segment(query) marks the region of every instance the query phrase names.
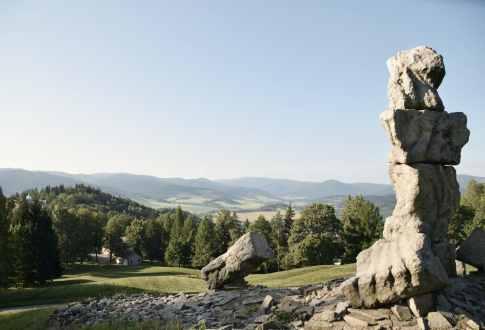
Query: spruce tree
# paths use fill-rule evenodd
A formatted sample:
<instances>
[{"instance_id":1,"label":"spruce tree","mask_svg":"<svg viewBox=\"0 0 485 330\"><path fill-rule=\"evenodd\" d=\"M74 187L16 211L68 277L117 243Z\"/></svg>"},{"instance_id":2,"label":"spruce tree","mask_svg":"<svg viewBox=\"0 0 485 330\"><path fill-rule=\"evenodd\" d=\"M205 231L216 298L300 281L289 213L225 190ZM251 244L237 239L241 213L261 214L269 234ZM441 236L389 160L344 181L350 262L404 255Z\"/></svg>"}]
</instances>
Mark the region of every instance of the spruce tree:
<instances>
[{"instance_id":1,"label":"spruce tree","mask_svg":"<svg viewBox=\"0 0 485 330\"><path fill-rule=\"evenodd\" d=\"M359 252L371 246L375 241L381 237L383 228L383 220L378 208L372 203L366 200L361 196L351 197L350 195L344 203L341 219L342 221L342 233L344 252L344 261L349 262L354 262Z\"/></svg>"},{"instance_id":2,"label":"spruce tree","mask_svg":"<svg viewBox=\"0 0 485 330\"><path fill-rule=\"evenodd\" d=\"M0 257L0 288L9 286L9 278L11 271L11 261L10 244L9 223L7 215L7 208L6 199L3 194L0 186Z\"/></svg>"},{"instance_id":3,"label":"spruce tree","mask_svg":"<svg viewBox=\"0 0 485 330\"><path fill-rule=\"evenodd\" d=\"M14 272L16 283L22 286L28 286L36 284L42 284L56 277L60 276L61 272L60 260L58 250L58 243L57 236L53 230L51 218L42 204L36 199L28 199L22 196L17 201L12 213L11 226L12 240L14 263Z\"/></svg>"},{"instance_id":4,"label":"spruce tree","mask_svg":"<svg viewBox=\"0 0 485 330\"><path fill-rule=\"evenodd\" d=\"M286 269L287 267L288 241L289 234L287 231L285 220L279 211L273 216L270 223L271 227L271 237L275 253L276 263L277 270Z\"/></svg>"},{"instance_id":5,"label":"spruce tree","mask_svg":"<svg viewBox=\"0 0 485 330\"><path fill-rule=\"evenodd\" d=\"M170 239L167 248L165 252L165 259L167 264L180 267L183 265L187 264L187 253L188 255L186 240L184 236L184 229L185 215L180 206L176 210L174 216L173 222L171 226Z\"/></svg>"},{"instance_id":6,"label":"spruce tree","mask_svg":"<svg viewBox=\"0 0 485 330\"><path fill-rule=\"evenodd\" d=\"M34 221L30 212L28 202L24 196L20 196L16 202L16 206L13 210L11 220L11 227L12 246L13 260L14 276L16 284L22 286L26 286L33 285L35 281L35 265L37 264L35 252L36 246L34 246L33 241Z\"/></svg>"},{"instance_id":7,"label":"spruce tree","mask_svg":"<svg viewBox=\"0 0 485 330\"><path fill-rule=\"evenodd\" d=\"M215 234L219 243L217 247L217 254L219 255L225 253L228 248L243 234L241 223L239 221L235 212L232 213L228 210L222 209L216 214Z\"/></svg>"},{"instance_id":8,"label":"spruce tree","mask_svg":"<svg viewBox=\"0 0 485 330\"><path fill-rule=\"evenodd\" d=\"M60 276L62 272L58 247L58 240L52 225L52 220L46 209L42 205L39 201L35 200L30 204L32 215L34 220L33 241L33 246L35 246L35 256L36 264L34 265L35 269L35 282L41 284Z\"/></svg>"},{"instance_id":9,"label":"spruce tree","mask_svg":"<svg viewBox=\"0 0 485 330\"><path fill-rule=\"evenodd\" d=\"M157 219L153 219L145 222L144 231L144 239L142 243L142 249L143 255L151 261L156 260L162 261L164 256L163 243L165 235L163 231L163 226L161 222Z\"/></svg>"},{"instance_id":10,"label":"spruce tree","mask_svg":"<svg viewBox=\"0 0 485 330\"><path fill-rule=\"evenodd\" d=\"M208 264L215 255L216 250L215 247L216 243L214 235L214 225L210 217L205 217L199 224L197 228L197 232L195 236L194 249L194 255L192 261L192 266L198 268L203 267Z\"/></svg>"},{"instance_id":11,"label":"spruce tree","mask_svg":"<svg viewBox=\"0 0 485 330\"><path fill-rule=\"evenodd\" d=\"M272 238L272 229L271 225L266 219L263 215L259 215L257 219L252 223L251 222L249 230L252 232L257 232L263 234L266 239L268 243L268 244L273 245Z\"/></svg>"}]
</instances>

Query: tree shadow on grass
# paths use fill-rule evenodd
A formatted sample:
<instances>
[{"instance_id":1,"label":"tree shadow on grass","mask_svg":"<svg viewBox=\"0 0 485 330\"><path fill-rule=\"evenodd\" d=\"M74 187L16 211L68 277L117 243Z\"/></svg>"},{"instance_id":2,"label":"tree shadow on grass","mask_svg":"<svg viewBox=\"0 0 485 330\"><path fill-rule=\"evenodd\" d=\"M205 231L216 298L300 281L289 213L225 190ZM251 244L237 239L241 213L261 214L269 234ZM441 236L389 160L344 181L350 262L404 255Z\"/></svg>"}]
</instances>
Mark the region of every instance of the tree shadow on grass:
<instances>
[{"instance_id":1,"label":"tree shadow on grass","mask_svg":"<svg viewBox=\"0 0 485 330\"><path fill-rule=\"evenodd\" d=\"M87 274L91 276L107 278L113 279L118 278L146 277L172 276L177 276L190 278L199 279L199 276L189 274L185 272L159 272L143 273L132 271L126 270L128 271L118 271L114 273L87 272Z\"/></svg>"},{"instance_id":2,"label":"tree shadow on grass","mask_svg":"<svg viewBox=\"0 0 485 330\"><path fill-rule=\"evenodd\" d=\"M151 264L146 264L138 266L110 265L88 264L65 265L65 275L72 276L88 275L90 276L113 279L118 278L162 276L182 276L192 278L199 278L198 274L191 273L191 270L182 268L179 271L176 267L169 271L164 269L157 272L145 272L143 271L154 266Z\"/></svg>"},{"instance_id":3,"label":"tree shadow on grass","mask_svg":"<svg viewBox=\"0 0 485 330\"><path fill-rule=\"evenodd\" d=\"M88 284L81 284L79 285L72 285L44 287L29 289L9 289L0 291L0 308L16 307L36 305L55 304L66 303L74 301L80 301L89 298L94 298L109 297L118 294L132 294L147 293L160 294L151 290L135 288L126 286L107 284L98 284L94 285Z\"/></svg>"},{"instance_id":4,"label":"tree shadow on grass","mask_svg":"<svg viewBox=\"0 0 485 330\"><path fill-rule=\"evenodd\" d=\"M51 283L50 283L44 287L57 286L71 285L84 284L94 282L93 280L83 279L67 279L63 280L55 281Z\"/></svg>"}]
</instances>

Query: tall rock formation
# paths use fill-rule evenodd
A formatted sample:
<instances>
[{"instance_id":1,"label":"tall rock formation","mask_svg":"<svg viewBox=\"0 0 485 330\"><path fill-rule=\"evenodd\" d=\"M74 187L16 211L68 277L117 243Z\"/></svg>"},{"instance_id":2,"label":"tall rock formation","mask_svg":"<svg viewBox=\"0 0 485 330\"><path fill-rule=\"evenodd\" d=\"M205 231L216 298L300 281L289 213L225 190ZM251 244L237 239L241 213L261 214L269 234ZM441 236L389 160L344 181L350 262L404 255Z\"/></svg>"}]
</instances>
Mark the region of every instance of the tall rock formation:
<instances>
[{"instance_id":1,"label":"tall rock formation","mask_svg":"<svg viewBox=\"0 0 485 330\"><path fill-rule=\"evenodd\" d=\"M466 126L466 116L462 113L447 113L437 91L445 75L445 70L442 56L429 47L419 47L396 54L386 62L390 75L388 87L389 108L381 114L380 119L387 132L392 145L390 156L390 177L395 189L397 202L392 215L386 219L383 238L358 255L356 276L343 283L342 290L354 307L372 307L393 303L401 299L428 293L442 288L447 285L449 276L455 276L455 262L454 247L449 243L447 234L448 224L459 203L460 195L454 165L459 165L462 147L468 142L469 132Z\"/></svg>"}]
</instances>

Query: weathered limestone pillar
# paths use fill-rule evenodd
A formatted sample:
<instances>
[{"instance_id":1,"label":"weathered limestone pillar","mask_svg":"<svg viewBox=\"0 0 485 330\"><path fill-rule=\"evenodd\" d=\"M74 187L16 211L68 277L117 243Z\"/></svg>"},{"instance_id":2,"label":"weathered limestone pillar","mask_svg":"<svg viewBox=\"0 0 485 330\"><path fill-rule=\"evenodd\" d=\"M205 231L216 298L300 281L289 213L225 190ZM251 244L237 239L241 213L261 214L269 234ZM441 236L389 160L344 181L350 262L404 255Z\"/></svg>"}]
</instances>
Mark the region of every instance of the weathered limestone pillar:
<instances>
[{"instance_id":1,"label":"weathered limestone pillar","mask_svg":"<svg viewBox=\"0 0 485 330\"><path fill-rule=\"evenodd\" d=\"M469 132L466 126L466 116L462 113L447 113L439 96L437 90L445 75L445 70L442 56L429 47L419 47L396 54L387 61L390 77L388 86L389 108L381 114L380 119L389 136L392 146L390 157L390 177L395 189L397 202L392 216L386 219L383 238L357 256L357 275L343 284L342 288L344 293L354 306L374 307L380 305L389 304L401 299L431 292L445 287L449 276L455 276L455 264L454 247L449 244L447 233L448 224L459 203L460 194L454 166L460 162L461 149L468 142Z\"/></svg>"}]
</instances>

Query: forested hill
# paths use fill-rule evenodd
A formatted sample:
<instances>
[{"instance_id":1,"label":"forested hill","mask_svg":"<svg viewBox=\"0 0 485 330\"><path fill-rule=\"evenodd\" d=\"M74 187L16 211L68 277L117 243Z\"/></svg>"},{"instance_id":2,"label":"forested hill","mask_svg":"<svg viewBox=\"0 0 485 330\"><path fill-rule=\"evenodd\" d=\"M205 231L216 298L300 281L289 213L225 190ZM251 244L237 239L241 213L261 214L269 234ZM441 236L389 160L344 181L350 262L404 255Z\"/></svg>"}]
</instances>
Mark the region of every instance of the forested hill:
<instances>
[{"instance_id":1,"label":"forested hill","mask_svg":"<svg viewBox=\"0 0 485 330\"><path fill-rule=\"evenodd\" d=\"M67 209L72 208L76 209L83 208L92 209L107 215L124 214L134 218L157 218L163 211L153 209L126 198L118 197L89 186L78 184L72 187L66 187L62 185L54 187L49 186L40 190L34 190L28 191L33 197L37 197L41 200L45 200L51 209L60 206Z\"/></svg>"}]
</instances>

